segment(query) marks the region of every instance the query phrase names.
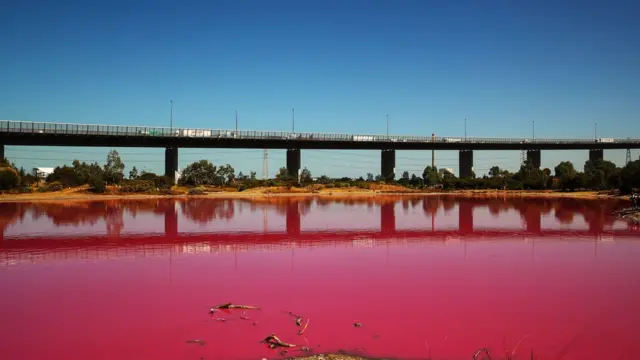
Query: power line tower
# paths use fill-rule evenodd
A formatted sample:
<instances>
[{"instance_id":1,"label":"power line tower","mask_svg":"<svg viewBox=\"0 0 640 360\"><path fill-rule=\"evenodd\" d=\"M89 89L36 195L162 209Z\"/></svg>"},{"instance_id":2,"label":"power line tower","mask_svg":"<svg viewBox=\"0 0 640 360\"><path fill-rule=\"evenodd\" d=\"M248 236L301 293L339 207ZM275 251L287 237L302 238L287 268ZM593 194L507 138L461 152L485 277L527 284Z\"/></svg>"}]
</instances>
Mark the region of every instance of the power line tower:
<instances>
[{"instance_id":1,"label":"power line tower","mask_svg":"<svg viewBox=\"0 0 640 360\"><path fill-rule=\"evenodd\" d=\"M263 179L267 179L268 177L268 150L266 149L264 149L263 160L263 164L262 175Z\"/></svg>"},{"instance_id":2,"label":"power line tower","mask_svg":"<svg viewBox=\"0 0 640 360\"><path fill-rule=\"evenodd\" d=\"M626 151L626 160L627 161L624 163L628 165L631 161L631 151L632 150L628 149Z\"/></svg>"}]
</instances>

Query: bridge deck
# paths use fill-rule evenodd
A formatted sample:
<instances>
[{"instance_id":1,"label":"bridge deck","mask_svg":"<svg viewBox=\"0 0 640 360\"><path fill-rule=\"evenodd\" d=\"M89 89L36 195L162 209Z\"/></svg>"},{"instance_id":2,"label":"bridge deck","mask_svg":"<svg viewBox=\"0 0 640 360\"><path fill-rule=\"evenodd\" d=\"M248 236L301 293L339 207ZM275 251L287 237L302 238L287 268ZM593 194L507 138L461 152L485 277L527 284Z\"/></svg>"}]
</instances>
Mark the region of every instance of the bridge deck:
<instances>
[{"instance_id":1,"label":"bridge deck","mask_svg":"<svg viewBox=\"0 0 640 360\"><path fill-rule=\"evenodd\" d=\"M393 135L351 134L297 132L232 130L106 125L15 121L3 120L0 123L0 144L7 145L97 146L148 147L178 147L243 148L353 149L460 150L502 150L553 149L560 150L583 149L617 149L640 148L640 139L548 139L504 138L446 137Z\"/></svg>"}]
</instances>

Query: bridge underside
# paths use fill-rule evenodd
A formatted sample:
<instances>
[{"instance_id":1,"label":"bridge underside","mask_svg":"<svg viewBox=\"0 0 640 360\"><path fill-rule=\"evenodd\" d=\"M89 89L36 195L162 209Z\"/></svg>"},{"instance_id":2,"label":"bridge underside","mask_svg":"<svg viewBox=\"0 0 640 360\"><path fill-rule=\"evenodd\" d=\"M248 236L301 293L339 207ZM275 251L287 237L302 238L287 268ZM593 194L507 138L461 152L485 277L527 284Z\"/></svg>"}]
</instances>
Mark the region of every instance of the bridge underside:
<instances>
[{"instance_id":1,"label":"bridge underside","mask_svg":"<svg viewBox=\"0 0 640 360\"><path fill-rule=\"evenodd\" d=\"M142 136L88 135L84 134L71 135L40 133L12 133L0 132L0 144L5 145L40 146L114 147L148 147L207 148L299 149L354 150L524 150L579 150L602 149L640 149L640 143L589 143L518 143L497 141L492 143L484 142L480 143L468 142L401 142L379 141L324 141L281 139L261 139L184 137Z\"/></svg>"}]
</instances>

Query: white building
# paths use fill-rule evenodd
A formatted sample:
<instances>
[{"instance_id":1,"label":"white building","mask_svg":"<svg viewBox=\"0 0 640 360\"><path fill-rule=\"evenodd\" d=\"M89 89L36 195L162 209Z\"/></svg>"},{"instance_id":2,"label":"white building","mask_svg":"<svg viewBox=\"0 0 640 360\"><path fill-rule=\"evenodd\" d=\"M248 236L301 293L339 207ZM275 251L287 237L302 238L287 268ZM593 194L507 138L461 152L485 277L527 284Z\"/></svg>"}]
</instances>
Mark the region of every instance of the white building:
<instances>
[{"instance_id":1,"label":"white building","mask_svg":"<svg viewBox=\"0 0 640 360\"><path fill-rule=\"evenodd\" d=\"M49 174L53 173L54 169L55 168L34 168L33 171L33 175L37 177L42 179L46 178Z\"/></svg>"},{"instance_id":2,"label":"white building","mask_svg":"<svg viewBox=\"0 0 640 360\"><path fill-rule=\"evenodd\" d=\"M455 177L455 174L452 168L440 168L439 170L439 174L440 176L444 176L445 172L448 172L454 175Z\"/></svg>"}]
</instances>

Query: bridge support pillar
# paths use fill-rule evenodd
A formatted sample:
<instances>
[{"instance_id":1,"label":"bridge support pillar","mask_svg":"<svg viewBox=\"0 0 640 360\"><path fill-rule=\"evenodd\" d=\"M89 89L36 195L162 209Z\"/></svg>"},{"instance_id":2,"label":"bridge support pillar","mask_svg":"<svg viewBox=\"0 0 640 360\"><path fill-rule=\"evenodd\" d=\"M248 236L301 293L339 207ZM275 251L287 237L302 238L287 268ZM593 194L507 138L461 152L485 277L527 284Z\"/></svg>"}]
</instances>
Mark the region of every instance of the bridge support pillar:
<instances>
[{"instance_id":1,"label":"bridge support pillar","mask_svg":"<svg viewBox=\"0 0 640 360\"><path fill-rule=\"evenodd\" d=\"M473 171L473 150L460 150L459 155L459 178L468 178L472 177Z\"/></svg>"},{"instance_id":2,"label":"bridge support pillar","mask_svg":"<svg viewBox=\"0 0 640 360\"><path fill-rule=\"evenodd\" d=\"M0 160L4 160L5 158L5 151L4 151L5 149L3 144L0 144Z\"/></svg>"},{"instance_id":3,"label":"bridge support pillar","mask_svg":"<svg viewBox=\"0 0 640 360\"><path fill-rule=\"evenodd\" d=\"M541 166L541 151L538 149L534 149L532 150L527 150L527 160L532 164L534 168L539 169Z\"/></svg>"},{"instance_id":4,"label":"bridge support pillar","mask_svg":"<svg viewBox=\"0 0 640 360\"><path fill-rule=\"evenodd\" d=\"M538 211L534 211L536 212L526 213L525 216L526 228L527 232L531 233L538 234L541 232L541 213Z\"/></svg>"},{"instance_id":5,"label":"bridge support pillar","mask_svg":"<svg viewBox=\"0 0 640 360\"><path fill-rule=\"evenodd\" d=\"M296 201L292 201L287 204L286 217L286 229L287 235L292 236L300 235L301 231L301 218L299 208L299 203Z\"/></svg>"},{"instance_id":6,"label":"bridge support pillar","mask_svg":"<svg viewBox=\"0 0 640 360\"><path fill-rule=\"evenodd\" d=\"M288 175L297 179L299 178L299 171L301 167L301 154L300 149L288 149L286 156L286 167Z\"/></svg>"},{"instance_id":7,"label":"bridge support pillar","mask_svg":"<svg viewBox=\"0 0 640 360\"><path fill-rule=\"evenodd\" d=\"M176 210L177 203L171 202L166 205L164 224L165 228L165 237L172 240L176 238L178 234L178 223L177 208Z\"/></svg>"},{"instance_id":8,"label":"bridge support pillar","mask_svg":"<svg viewBox=\"0 0 640 360\"><path fill-rule=\"evenodd\" d=\"M381 172L380 174L383 180L391 180L395 178L395 167L396 163L395 158L395 149L386 149L381 151Z\"/></svg>"},{"instance_id":9,"label":"bridge support pillar","mask_svg":"<svg viewBox=\"0 0 640 360\"><path fill-rule=\"evenodd\" d=\"M458 204L459 222L459 232L464 235L465 234L473 233L473 211L474 207L472 202L463 200Z\"/></svg>"},{"instance_id":10,"label":"bridge support pillar","mask_svg":"<svg viewBox=\"0 0 640 360\"><path fill-rule=\"evenodd\" d=\"M383 203L380 208L381 214L381 232L385 234L391 234L396 232L395 223L395 202L390 202L388 203Z\"/></svg>"},{"instance_id":11,"label":"bridge support pillar","mask_svg":"<svg viewBox=\"0 0 640 360\"><path fill-rule=\"evenodd\" d=\"M589 161L593 161L602 160L604 159L604 154L603 149L593 149L589 150Z\"/></svg>"},{"instance_id":12,"label":"bridge support pillar","mask_svg":"<svg viewBox=\"0 0 640 360\"><path fill-rule=\"evenodd\" d=\"M178 147L167 147L165 150L165 176L171 179L175 182L176 180L176 173L178 170Z\"/></svg>"}]
</instances>

